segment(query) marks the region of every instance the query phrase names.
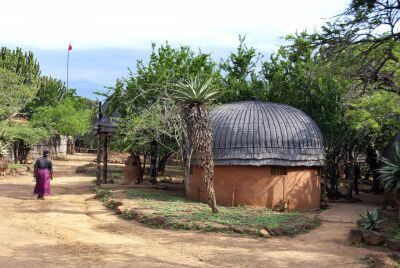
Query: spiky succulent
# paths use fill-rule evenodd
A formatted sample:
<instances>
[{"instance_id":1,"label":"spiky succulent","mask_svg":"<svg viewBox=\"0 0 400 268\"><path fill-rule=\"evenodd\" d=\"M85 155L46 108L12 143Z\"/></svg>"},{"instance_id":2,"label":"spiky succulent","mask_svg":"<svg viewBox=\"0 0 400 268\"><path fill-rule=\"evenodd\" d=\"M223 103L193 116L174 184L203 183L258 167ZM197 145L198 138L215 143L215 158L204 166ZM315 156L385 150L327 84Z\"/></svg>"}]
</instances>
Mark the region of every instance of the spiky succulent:
<instances>
[{"instance_id":1,"label":"spiky succulent","mask_svg":"<svg viewBox=\"0 0 400 268\"><path fill-rule=\"evenodd\" d=\"M0 142L0 157L1 157L5 156L8 152L8 146L4 143L1 141Z\"/></svg>"},{"instance_id":2,"label":"spiky succulent","mask_svg":"<svg viewBox=\"0 0 400 268\"><path fill-rule=\"evenodd\" d=\"M212 78L203 79L198 73L194 78L190 78L187 82L178 82L175 86L175 98L179 101L185 103L194 103L203 104L208 102L212 100L218 92L217 89L212 86Z\"/></svg>"},{"instance_id":3,"label":"spiky succulent","mask_svg":"<svg viewBox=\"0 0 400 268\"><path fill-rule=\"evenodd\" d=\"M371 211L366 211L362 214L360 215L361 217L361 223L364 229L367 229L377 231L381 229L380 224L385 220L379 219L379 217L377 209L375 209Z\"/></svg>"},{"instance_id":4,"label":"spiky succulent","mask_svg":"<svg viewBox=\"0 0 400 268\"><path fill-rule=\"evenodd\" d=\"M380 158L380 160L383 164L381 168L377 169L377 172L381 175L377 178L380 179L382 184L383 184L385 191L389 192L393 192L395 195L400 196L400 143L397 143L395 148L395 152L393 161L383 157Z\"/></svg>"}]
</instances>

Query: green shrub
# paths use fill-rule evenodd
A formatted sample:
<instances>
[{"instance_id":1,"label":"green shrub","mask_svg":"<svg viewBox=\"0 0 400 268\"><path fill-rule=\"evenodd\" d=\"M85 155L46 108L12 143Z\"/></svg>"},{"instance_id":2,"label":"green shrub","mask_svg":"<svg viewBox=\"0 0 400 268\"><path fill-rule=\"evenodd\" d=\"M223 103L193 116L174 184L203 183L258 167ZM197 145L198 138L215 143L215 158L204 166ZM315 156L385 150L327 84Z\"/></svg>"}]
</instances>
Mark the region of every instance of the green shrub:
<instances>
[{"instance_id":1,"label":"green shrub","mask_svg":"<svg viewBox=\"0 0 400 268\"><path fill-rule=\"evenodd\" d=\"M102 199L100 200L107 199L113 196L112 192L111 191L107 189L95 188L95 198L98 199Z\"/></svg>"},{"instance_id":2,"label":"green shrub","mask_svg":"<svg viewBox=\"0 0 400 268\"><path fill-rule=\"evenodd\" d=\"M10 163L12 164L8 164L10 165L8 166L10 170L14 170L19 169L23 167L23 165L18 163Z\"/></svg>"}]
</instances>

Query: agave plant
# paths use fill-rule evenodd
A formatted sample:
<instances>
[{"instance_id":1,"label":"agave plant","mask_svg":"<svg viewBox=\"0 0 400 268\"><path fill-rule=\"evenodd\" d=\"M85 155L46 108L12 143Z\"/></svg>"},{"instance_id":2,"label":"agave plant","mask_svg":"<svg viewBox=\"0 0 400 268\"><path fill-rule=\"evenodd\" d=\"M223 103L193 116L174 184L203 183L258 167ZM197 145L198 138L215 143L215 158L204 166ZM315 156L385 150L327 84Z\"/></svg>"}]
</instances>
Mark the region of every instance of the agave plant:
<instances>
[{"instance_id":1,"label":"agave plant","mask_svg":"<svg viewBox=\"0 0 400 268\"><path fill-rule=\"evenodd\" d=\"M4 143L1 141L0 142L0 158L4 157L7 153L8 155L8 146Z\"/></svg>"},{"instance_id":2,"label":"agave plant","mask_svg":"<svg viewBox=\"0 0 400 268\"><path fill-rule=\"evenodd\" d=\"M380 228L380 224L385 220L379 219L379 217L377 209L375 209L371 211L365 211L361 216L360 214L362 222L361 223L364 229L374 230L375 231L379 231L381 227Z\"/></svg>"},{"instance_id":3,"label":"agave plant","mask_svg":"<svg viewBox=\"0 0 400 268\"><path fill-rule=\"evenodd\" d=\"M400 195L400 143L396 143L395 152L393 161L383 157L379 158L382 164L381 168L377 169L377 172L381 175L377 178L380 179L383 185L386 192L393 192L397 200Z\"/></svg>"},{"instance_id":4,"label":"agave plant","mask_svg":"<svg viewBox=\"0 0 400 268\"><path fill-rule=\"evenodd\" d=\"M190 146L197 152L200 165L202 171L202 175L207 191L207 201L214 213L218 212L215 195L214 186L214 168L212 150L212 129L207 108L205 106L213 100L218 91L212 87L212 79L203 79L199 74L195 77L190 79L189 81L177 83L175 89L175 99L180 103L182 115Z\"/></svg>"}]
</instances>

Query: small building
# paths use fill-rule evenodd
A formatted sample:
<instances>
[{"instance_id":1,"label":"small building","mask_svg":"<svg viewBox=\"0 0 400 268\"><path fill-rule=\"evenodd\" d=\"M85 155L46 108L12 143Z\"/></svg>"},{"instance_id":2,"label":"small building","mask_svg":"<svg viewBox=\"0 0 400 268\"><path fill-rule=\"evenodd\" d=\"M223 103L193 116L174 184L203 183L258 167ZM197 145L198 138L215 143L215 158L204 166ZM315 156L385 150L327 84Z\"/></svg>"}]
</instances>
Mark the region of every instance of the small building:
<instances>
[{"instance_id":1,"label":"small building","mask_svg":"<svg viewBox=\"0 0 400 268\"><path fill-rule=\"evenodd\" d=\"M320 205L320 170L324 163L324 152L322 135L316 123L308 116L300 110L286 105L256 101L246 101L221 105L213 109L210 113L213 129L213 154L215 169L215 188L217 203L225 205L244 205L271 208L280 203L285 202L288 209L302 210L317 209ZM188 199L198 201L206 201L207 196L200 167L193 162L186 193Z\"/></svg>"}]
</instances>

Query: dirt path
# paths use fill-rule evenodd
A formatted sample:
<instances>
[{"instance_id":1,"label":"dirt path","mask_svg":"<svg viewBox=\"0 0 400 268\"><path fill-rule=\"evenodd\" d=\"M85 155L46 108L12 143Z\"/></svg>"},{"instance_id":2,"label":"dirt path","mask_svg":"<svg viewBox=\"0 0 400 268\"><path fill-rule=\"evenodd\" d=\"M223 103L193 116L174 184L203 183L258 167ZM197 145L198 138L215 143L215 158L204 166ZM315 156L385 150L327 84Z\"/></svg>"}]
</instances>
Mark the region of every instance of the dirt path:
<instances>
[{"instance_id":1,"label":"dirt path","mask_svg":"<svg viewBox=\"0 0 400 268\"><path fill-rule=\"evenodd\" d=\"M33 184L31 177L0 178L0 267L73 267L77 266L88 267L165 267L172 266L195 267L218 266L233 267L360 267L364 264L359 259L366 254L371 253L371 249L350 247L347 242L347 234L353 223L354 214L364 209L366 205L357 205L355 209L349 204L337 204L331 209L322 214L323 224L312 232L292 238L275 238L269 239L237 237L215 234L151 229L133 221L125 221L118 218L94 199L91 190L93 177L86 177L75 173L76 167L84 164L94 156L76 155L72 161L60 161L55 163L56 169L55 179L52 184L53 195L42 201L37 200L31 195Z\"/></svg>"}]
</instances>

